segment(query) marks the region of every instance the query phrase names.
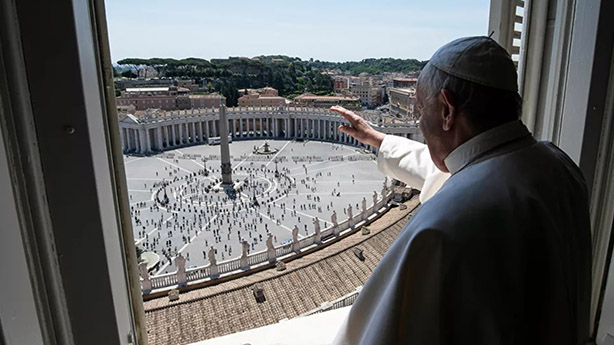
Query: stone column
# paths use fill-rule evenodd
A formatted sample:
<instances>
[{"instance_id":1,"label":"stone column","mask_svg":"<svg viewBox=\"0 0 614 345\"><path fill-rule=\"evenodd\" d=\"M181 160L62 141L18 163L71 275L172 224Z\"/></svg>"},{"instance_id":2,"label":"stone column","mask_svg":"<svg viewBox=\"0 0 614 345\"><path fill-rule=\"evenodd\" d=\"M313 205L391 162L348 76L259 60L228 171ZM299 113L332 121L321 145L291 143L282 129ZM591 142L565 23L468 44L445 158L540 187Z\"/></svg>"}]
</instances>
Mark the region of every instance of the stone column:
<instances>
[{"instance_id":1,"label":"stone column","mask_svg":"<svg viewBox=\"0 0 614 345\"><path fill-rule=\"evenodd\" d=\"M179 144L177 145L182 145L183 143L183 138L182 127L181 123L177 123L179 124L176 124L176 129L177 139L179 140L175 141Z\"/></svg>"},{"instance_id":2,"label":"stone column","mask_svg":"<svg viewBox=\"0 0 614 345\"><path fill-rule=\"evenodd\" d=\"M129 128L126 129L127 133L128 143L128 149L131 150L136 150L136 139L134 138L133 129Z\"/></svg>"},{"instance_id":3,"label":"stone column","mask_svg":"<svg viewBox=\"0 0 614 345\"><path fill-rule=\"evenodd\" d=\"M145 135L145 145L146 153L150 153L152 151L151 148L151 137L150 130L147 128L144 129Z\"/></svg>"},{"instance_id":4,"label":"stone column","mask_svg":"<svg viewBox=\"0 0 614 345\"><path fill-rule=\"evenodd\" d=\"M333 134L334 138L333 138L335 142L338 142L339 140L339 133L337 129L338 125L336 124L339 123L335 121L333 125Z\"/></svg>"},{"instance_id":5,"label":"stone column","mask_svg":"<svg viewBox=\"0 0 614 345\"><path fill-rule=\"evenodd\" d=\"M328 135L329 129L328 124L328 120L323 120L323 139L326 140L328 139Z\"/></svg>"},{"instance_id":6,"label":"stone column","mask_svg":"<svg viewBox=\"0 0 614 345\"><path fill-rule=\"evenodd\" d=\"M210 123L211 121L208 120L204 122L205 128L206 139L208 140L210 136L210 127L209 129Z\"/></svg>"},{"instance_id":7,"label":"stone column","mask_svg":"<svg viewBox=\"0 0 614 345\"><path fill-rule=\"evenodd\" d=\"M233 119L232 122L232 129L231 134L233 138L236 138L237 130L236 121L237 123L236 119Z\"/></svg>"},{"instance_id":8,"label":"stone column","mask_svg":"<svg viewBox=\"0 0 614 345\"><path fill-rule=\"evenodd\" d=\"M203 122L201 121L200 121L196 123L198 123L198 142L201 143L203 142Z\"/></svg>"},{"instance_id":9,"label":"stone column","mask_svg":"<svg viewBox=\"0 0 614 345\"><path fill-rule=\"evenodd\" d=\"M190 128L191 132L190 139L192 144L196 143L196 123L194 122L190 122Z\"/></svg>"},{"instance_id":10,"label":"stone column","mask_svg":"<svg viewBox=\"0 0 614 345\"><path fill-rule=\"evenodd\" d=\"M124 128L121 128L120 126L120 138L121 142L122 152L125 152L125 143L124 132Z\"/></svg>"},{"instance_id":11,"label":"stone column","mask_svg":"<svg viewBox=\"0 0 614 345\"><path fill-rule=\"evenodd\" d=\"M260 127L259 128L259 136L262 137L264 136L263 127L263 121L262 117L260 117L259 122Z\"/></svg>"},{"instance_id":12,"label":"stone column","mask_svg":"<svg viewBox=\"0 0 614 345\"><path fill-rule=\"evenodd\" d=\"M286 132L286 138L288 138L288 139L292 137L291 131L292 125L290 118L289 118L285 120Z\"/></svg>"},{"instance_id":13,"label":"stone column","mask_svg":"<svg viewBox=\"0 0 614 345\"><path fill-rule=\"evenodd\" d=\"M190 124L191 123L185 122L184 125L184 142L185 144L189 144L191 143Z\"/></svg>"},{"instance_id":14,"label":"stone column","mask_svg":"<svg viewBox=\"0 0 614 345\"><path fill-rule=\"evenodd\" d=\"M299 137L298 126L298 120L296 117L294 120L294 133L293 133L295 138L298 138Z\"/></svg>"},{"instance_id":15,"label":"stone column","mask_svg":"<svg viewBox=\"0 0 614 345\"><path fill-rule=\"evenodd\" d=\"M143 132L145 141L145 145L143 145L144 152L142 153L147 153L151 152L151 142L149 133L149 129L145 128L143 128Z\"/></svg>"},{"instance_id":16,"label":"stone column","mask_svg":"<svg viewBox=\"0 0 614 345\"><path fill-rule=\"evenodd\" d=\"M269 131L269 135L272 137L276 137L277 135L277 120L276 120L273 118L268 119L270 120L268 129Z\"/></svg>"},{"instance_id":17,"label":"stone column","mask_svg":"<svg viewBox=\"0 0 614 345\"><path fill-rule=\"evenodd\" d=\"M243 138L243 119L241 118L239 118L239 137L242 138Z\"/></svg>"},{"instance_id":18,"label":"stone column","mask_svg":"<svg viewBox=\"0 0 614 345\"><path fill-rule=\"evenodd\" d=\"M329 124L328 120L323 120L323 139L326 140L328 139L329 131Z\"/></svg>"},{"instance_id":19,"label":"stone column","mask_svg":"<svg viewBox=\"0 0 614 345\"><path fill-rule=\"evenodd\" d=\"M189 144L190 142L189 124L188 122L184 122L182 128L183 126L183 133L182 131L183 137L183 143L185 144Z\"/></svg>"},{"instance_id":20,"label":"stone column","mask_svg":"<svg viewBox=\"0 0 614 345\"><path fill-rule=\"evenodd\" d=\"M131 149L130 136L129 129L128 128L124 128L125 144L126 151L129 151Z\"/></svg>"},{"instance_id":21,"label":"stone column","mask_svg":"<svg viewBox=\"0 0 614 345\"><path fill-rule=\"evenodd\" d=\"M173 145L172 146L174 147L178 145L178 135L176 126L174 123L170 125L171 134L172 138Z\"/></svg>"},{"instance_id":22,"label":"stone column","mask_svg":"<svg viewBox=\"0 0 614 345\"><path fill-rule=\"evenodd\" d=\"M145 153L145 144L144 146L145 140L145 133L143 128L139 128L137 131L137 137L138 149L137 151L142 154Z\"/></svg>"},{"instance_id":23,"label":"stone column","mask_svg":"<svg viewBox=\"0 0 614 345\"><path fill-rule=\"evenodd\" d=\"M162 131L162 127L158 126L156 129L157 143L157 147L159 151L162 151L164 147L163 146Z\"/></svg>"}]
</instances>

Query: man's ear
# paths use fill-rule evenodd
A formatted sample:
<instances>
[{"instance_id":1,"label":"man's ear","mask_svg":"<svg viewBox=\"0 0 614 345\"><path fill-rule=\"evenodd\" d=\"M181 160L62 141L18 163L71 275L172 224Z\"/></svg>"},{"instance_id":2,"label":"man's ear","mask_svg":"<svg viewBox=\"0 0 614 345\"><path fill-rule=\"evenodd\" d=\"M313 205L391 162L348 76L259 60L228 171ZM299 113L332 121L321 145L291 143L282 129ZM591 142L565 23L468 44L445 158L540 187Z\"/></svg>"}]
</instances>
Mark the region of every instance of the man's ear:
<instances>
[{"instance_id":1,"label":"man's ear","mask_svg":"<svg viewBox=\"0 0 614 345\"><path fill-rule=\"evenodd\" d=\"M454 95L450 91L446 89L441 89L439 97L442 104L442 129L445 131L449 131L452 127L456 119L457 113L456 111Z\"/></svg>"}]
</instances>

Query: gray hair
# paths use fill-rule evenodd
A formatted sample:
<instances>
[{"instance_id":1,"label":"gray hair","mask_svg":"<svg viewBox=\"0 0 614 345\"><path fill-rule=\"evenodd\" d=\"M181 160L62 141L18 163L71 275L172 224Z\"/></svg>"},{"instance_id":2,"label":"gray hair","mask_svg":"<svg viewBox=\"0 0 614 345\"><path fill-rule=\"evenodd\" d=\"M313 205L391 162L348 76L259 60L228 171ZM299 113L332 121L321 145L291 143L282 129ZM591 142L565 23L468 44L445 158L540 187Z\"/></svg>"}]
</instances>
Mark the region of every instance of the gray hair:
<instances>
[{"instance_id":1,"label":"gray hair","mask_svg":"<svg viewBox=\"0 0 614 345\"><path fill-rule=\"evenodd\" d=\"M446 89L452 93L456 102L456 109L461 113L466 113L471 123L478 128L486 129L511 121L519 119L521 114L522 106L522 100L518 93L489 87L474 83L451 75L438 69L434 65L427 64L420 74L418 80L418 86L421 90L425 98L425 103L430 103L435 99L442 89Z\"/></svg>"}]
</instances>

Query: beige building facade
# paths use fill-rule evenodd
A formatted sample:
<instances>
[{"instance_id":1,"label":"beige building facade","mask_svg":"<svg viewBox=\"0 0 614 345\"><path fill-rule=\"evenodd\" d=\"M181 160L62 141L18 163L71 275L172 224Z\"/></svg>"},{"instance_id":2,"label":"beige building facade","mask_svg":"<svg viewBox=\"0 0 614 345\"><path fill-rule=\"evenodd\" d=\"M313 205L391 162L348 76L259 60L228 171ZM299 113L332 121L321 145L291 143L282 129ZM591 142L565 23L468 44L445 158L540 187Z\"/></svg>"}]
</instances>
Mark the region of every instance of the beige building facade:
<instances>
[{"instance_id":1,"label":"beige building facade","mask_svg":"<svg viewBox=\"0 0 614 345\"><path fill-rule=\"evenodd\" d=\"M344 107L348 109L356 110L361 108L361 101L359 97L353 96L318 96L311 94L302 94L293 99L293 104L300 106L313 107L324 108L328 108L335 105L339 105Z\"/></svg>"},{"instance_id":2,"label":"beige building facade","mask_svg":"<svg viewBox=\"0 0 614 345\"><path fill-rule=\"evenodd\" d=\"M218 94L204 95L189 95L189 89L175 86L167 87L126 88L116 100L117 107L126 106L134 106L136 110L156 109L171 110L179 110L195 108L219 107L222 96Z\"/></svg>"},{"instance_id":3,"label":"beige building facade","mask_svg":"<svg viewBox=\"0 0 614 345\"><path fill-rule=\"evenodd\" d=\"M283 97L278 96L278 90L271 87L266 87L259 89L243 89L239 92L244 95L238 99L238 105L242 107L275 107L284 106L289 102Z\"/></svg>"},{"instance_id":4,"label":"beige building facade","mask_svg":"<svg viewBox=\"0 0 614 345\"><path fill-rule=\"evenodd\" d=\"M415 106L416 102L415 89L413 88L392 88L388 90L389 94L390 114L406 118L415 118Z\"/></svg>"}]
</instances>

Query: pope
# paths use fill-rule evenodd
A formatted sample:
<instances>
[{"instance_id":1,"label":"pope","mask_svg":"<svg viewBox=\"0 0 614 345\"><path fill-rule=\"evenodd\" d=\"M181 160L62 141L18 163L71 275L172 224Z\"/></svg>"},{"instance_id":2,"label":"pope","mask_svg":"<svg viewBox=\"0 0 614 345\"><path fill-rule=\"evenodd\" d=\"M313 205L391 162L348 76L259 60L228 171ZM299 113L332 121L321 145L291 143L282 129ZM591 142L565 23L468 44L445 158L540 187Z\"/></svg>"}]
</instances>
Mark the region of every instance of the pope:
<instances>
[{"instance_id":1,"label":"pope","mask_svg":"<svg viewBox=\"0 0 614 345\"><path fill-rule=\"evenodd\" d=\"M580 170L568 156L551 142L536 141L520 120L522 104L518 91L516 69L508 53L489 37L468 37L455 40L441 47L432 57L419 76L416 93L419 124L427 145L402 138L377 132L353 112L337 107L331 108L350 123L338 129L364 143L378 148L378 166L386 174L421 190L421 205L369 278L336 337L334 344L575 344L585 344L589 339L589 315L591 280L591 244L587 188Z\"/></svg>"}]
</instances>

